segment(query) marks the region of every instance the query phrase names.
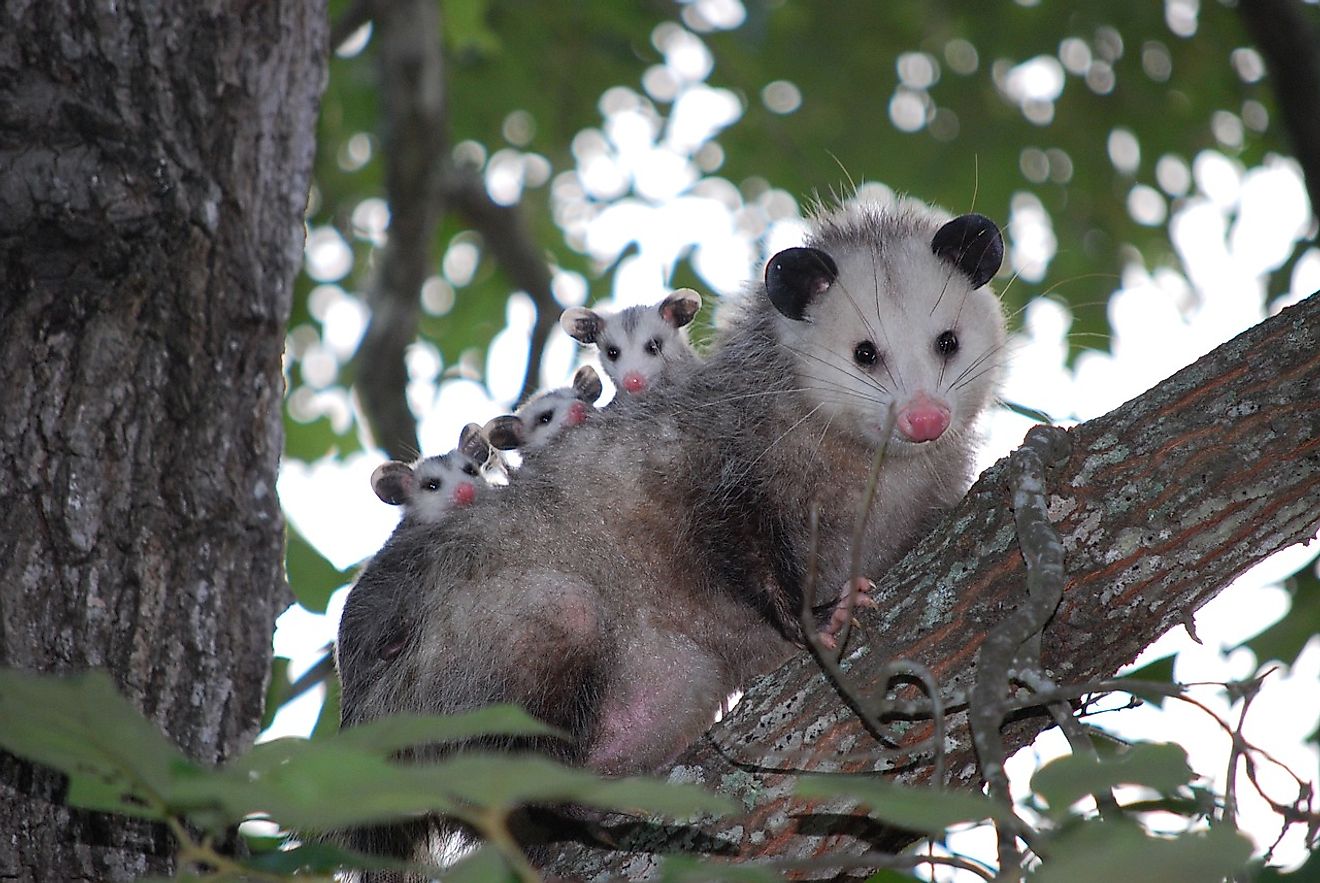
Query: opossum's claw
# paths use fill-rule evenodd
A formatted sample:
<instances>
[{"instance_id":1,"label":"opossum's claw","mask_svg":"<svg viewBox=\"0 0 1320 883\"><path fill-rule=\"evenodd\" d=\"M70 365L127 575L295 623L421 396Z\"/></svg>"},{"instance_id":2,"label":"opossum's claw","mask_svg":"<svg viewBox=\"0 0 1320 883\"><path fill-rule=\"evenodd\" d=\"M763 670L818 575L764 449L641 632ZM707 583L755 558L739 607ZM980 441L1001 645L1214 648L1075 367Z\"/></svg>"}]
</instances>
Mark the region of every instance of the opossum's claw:
<instances>
[{"instance_id":1,"label":"opossum's claw","mask_svg":"<svg viewBox=\"0 0 1320 883\"><path fill-rule=\"evenodd\" d=\"M828 619L818 633L818 639L821 644L829 649L837 649L837 637L851 620L854 609L861 607L875 608L877 604L871 595L875 588L874 581L860 577L845 584Z\"/></svg>"}]
</instances>

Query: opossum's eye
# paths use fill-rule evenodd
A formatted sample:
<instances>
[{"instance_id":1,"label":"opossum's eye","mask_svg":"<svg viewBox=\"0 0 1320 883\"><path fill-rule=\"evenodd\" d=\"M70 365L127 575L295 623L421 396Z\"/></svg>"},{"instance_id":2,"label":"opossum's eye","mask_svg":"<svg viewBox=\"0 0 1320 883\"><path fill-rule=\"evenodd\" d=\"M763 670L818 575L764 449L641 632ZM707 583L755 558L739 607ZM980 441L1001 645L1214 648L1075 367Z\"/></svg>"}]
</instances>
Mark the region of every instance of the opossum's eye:
<instances>
[{"instance_id":1,"label":"opossum's eye","mask_svg":"<svg viewBox=\"0 0 1320 883\"><path fill-rule=\"evenodd\" d=\"M546 410L537 415L536 422L541 425L546 425L550 424L554 415L554 410Z\"/></svg>"},{"instance_id":2,"label":"opossum's eye","mask_svg":"<svg viewBox=\"0 0 1320 883\"><path fill-rule=\"evenodd\" d=\"M939 353L946 358L956 353L959 347L959 343L957 337L953 331L949 330L940 334L936 340L936 347Z\"/></svg>"},{"instance_id":3,"label":"opossum's eye","mask_svg":"<svg viewBox=\"0 0 1320 883\"><path fill-rule=\"evenodd\" d=\"M605 355L610 361L614 361L618 359L620 355L620 350L618 346L612 345L605 348Z\"/></svg>"},{"instance_id":4,"label":"opossum's eye","mask_svg":"<svg viewBox=\"0 0 1320 883\"><path fill-rule=\"evenodd\" d=\"M661 353L662 347L662 342L656 338L652 338L646 342L645 349L647 353L653 356L657 356Z\"/></svg>"},{"instance_id":5,"label":"opossum's eye","mask_svg":"<svg viewBox=\"0 0 1320 883\"><path fill-rule=\"evenodd\" d=\"M866 368L872 367L877 363L879 356L877 349L871 341L862 341L856 345L853 355L854 361L860 366Z\"/></svg>"},{"instance_id":6,"label":"opossum's eye","mask_svg":"<svg viewBox=\"0 0 1320 883\"><path fill-rule=\"evenodd\" d=\"M469 463L462 466L462 471L469 476L474 477L478 476L478 471L477 467Z\"/></svg>"},{"instance_id":7,"label":"opossum's eye","mask_svg":"<svg viewBox=\"0 0 1320 883\"><path fill-rule=\"evenodd\" d=\"M422 484L421 486L423 490L431 491L435 491L440 489L442 483L440 479L429 479Z\"/></svg>"}]
</instances>

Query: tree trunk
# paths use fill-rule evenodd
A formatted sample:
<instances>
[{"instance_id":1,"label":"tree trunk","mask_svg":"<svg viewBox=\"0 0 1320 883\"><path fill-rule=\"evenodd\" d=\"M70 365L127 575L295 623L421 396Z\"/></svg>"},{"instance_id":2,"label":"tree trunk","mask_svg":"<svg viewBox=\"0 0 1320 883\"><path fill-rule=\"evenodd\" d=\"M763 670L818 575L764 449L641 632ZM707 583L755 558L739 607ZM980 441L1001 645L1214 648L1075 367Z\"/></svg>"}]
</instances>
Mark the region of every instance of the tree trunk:
<instances>
[{"instance_id":1,"label":"tree trunk","mask_svg":"<svg viewBox=\"0 0 1320 883\"><path fill-rule=\"evenodd\" d=\"M299 264L317 104L325 76L326 30L323 0L239 4L123 1L112 6L48 0L0 6L0 576L0 665L50 672L108 668L124 693L194 759L214 764L249 746L257 731L270 662L273 621L289 598L282 574L283 526L274 486L282 443L282 353L293 278ZM171 840L155 827L66 808L60 778L0 754L0 879L121 880L171 870Z\"/></svg>"},{"instance_id":2,"label":"tree trunk","mask_svg":"<svg viewBox=\"0 0 1320 883\"><path fill-rule=\"evenodd\" d=\"M1320 299L1320 293L1257 326L1122 407L1070 430L1071 457L1045 474L1050 515L1065 547L1067 583L1062 603L1043 635L1043 662L1056 683L1082 683L1109 676L1170 628L1190 621L1194 612L1251 565L1280 549L1313 538L1320 527ZM567 879L593 879L601 874L639 880L654 874L660 853L698 850L737 860L811 860L902 848L916 836L880 827L845 801L810 801L793 797L795 774L802 771L891 772L900 783L929 783L933 770L929 750L895 760L880 759L873 739L806 654L750 686L737 709L673 764L670 779L702 781L749 811L700 826L700 841L692 829L620 825L617 853L565 847L550 868ZM1025 599L1025 573L1013 523L1005 460L984 473L960 505L889 573L876 576L878 609L859 612L862 630L844 660L848 680L861 697L878 697L886 691L885 664L897 659L915 660L932 670L944 692L971 692L979 649L989 632ZM954 787L977 788L980 779L963 709L949 717L944 781ZM1039 716L1011 724L1004 735L1010 751L1027 744L1049 721ZM931 736L930 721L894 723L892 742L912 746ZM817 871L832 880L837 870L822 860Z\"/></svg>"}]
</instances>

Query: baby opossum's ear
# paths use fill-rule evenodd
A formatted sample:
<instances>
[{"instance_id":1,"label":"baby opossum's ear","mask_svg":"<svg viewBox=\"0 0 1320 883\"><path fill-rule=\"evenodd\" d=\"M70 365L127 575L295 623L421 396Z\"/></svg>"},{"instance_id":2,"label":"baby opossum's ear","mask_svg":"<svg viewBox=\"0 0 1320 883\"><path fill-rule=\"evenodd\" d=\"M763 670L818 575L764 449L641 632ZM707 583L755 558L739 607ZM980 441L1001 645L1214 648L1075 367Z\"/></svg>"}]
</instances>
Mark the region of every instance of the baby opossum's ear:
<instances>
[{"instance_id":1,"label":"baby opossum's ear","mask_svg":"<svg viewBox=\"0 0 1320 883\"><path fill-rule=\"evenodd\" d=\"M819 249L807 247L796 247L779 252L770 259L765 269L765 284L770 301L781 314L793 320L802 320L811 301L830 287L838 276L837 265L830 255Z\"/></svg>"},{"instance_id":2,"label":"baby opossum's ear","mask_svg":"<svg viewBox=\"0 0 1320 883\"><path fill-rule=\"evenodd\" d=\"M589 365L583 365L575 373L572 379L572 386L578 399L588 403L593 403L601 396L603 389L603 385L597 372Z\"/></svg>"},{"instance_id":3,"label":"baby opossum's ear","mask_svg":"<svg viewBox=\"0 0 1320 883\"><path fill-rule=\"evenodd\" d=\"M702 304L701 296L695 290L688 288L683 288L675 291L665 298L658 306L659 314L666 323L677 329L686 326L694 319Z\"/></svg>"},{"instance_id":4,"label":"baby opossum's ear","mask_svg":"<svg viewBox=\"0 0 1320 883\"><path fill-rule=\"evenodd\" d=\"M994 222L981 214L966 214L951 220L938 230L932 240L932 251L942 258L955 264L971 281L973 288L979 288L993 277L1002 264L1004 247L1000 230Z\"/></svg>"},{"instance_id":5,"label":"baby opossum's ear","mask_svg":"<svg viewBox=\"0 0 1320 883\"><path fill-rule=\"evenodd\" d=\"M389 461L376 468L371 477L371 484L376 495L384 502L391 505L402 505L412 497L416 488L415 479L411 465L398 461Z\"/></svg>"},{"instance_id":6,"label":"baby opossum's ear","mask_svg":"<svg viewBox=\"0 0 1320 883\"><path fill-rule=\"evenodd\" d=\"M513 450L522 446L525 439L524 425L521 419L512 415L502 415L487 422L483 430L486 437L494 447L503 450Z\"/></svg>"},{"instance_id":7,"label":"baby opossum's ear","mask_svg":"<svg viewBox=\"0 0 1320 883\"><path fill-rule=\"evenodd\" d=\"M560 325L567 334L583 344L591 344L595 343L605 324L604 318L592 310L582 307L574 307L562 312L560 319Z\"/></svg>"},{"instance_id":8,"label":"baby opossum's ear","mask_svg":"<svg viewBox=\"0 0 1320 883\"><path fill-rule=\"evenodd\" d=\"M491 453L492 446L484 434L481 426L475 423L469 423L461 430L458 448L460 452L480 464L486 462Z\"/></svg>"}]
</instances>

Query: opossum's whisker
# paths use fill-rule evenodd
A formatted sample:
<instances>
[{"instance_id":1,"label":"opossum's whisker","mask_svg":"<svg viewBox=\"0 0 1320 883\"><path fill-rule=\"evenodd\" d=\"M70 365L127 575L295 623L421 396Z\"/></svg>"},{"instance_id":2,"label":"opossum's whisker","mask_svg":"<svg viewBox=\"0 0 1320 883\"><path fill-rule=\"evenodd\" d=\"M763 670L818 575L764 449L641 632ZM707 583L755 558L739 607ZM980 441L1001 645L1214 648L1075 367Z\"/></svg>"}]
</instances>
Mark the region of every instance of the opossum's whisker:
<instances>
[{"instance_id":1,"label":"opossum's whisker","mask_svg":"<svg viewBox=\"0 0 1320 883\"><path fill-rule=\"evenodd\" d=\"M932 316L941 303L955 272L959 272L951 268L945 278L944 283L939 294L928 315Z\"/></svg>"},{"instance_id":2,"label":"opossum's whisker","mask_svg":"<svg viewBox=\"0 0 1320 883\"><path fill-rule=\"evenodd\" d=\"M892 392L886 386L873 376L861 371L851 364L846 368L835 362L831 362L823 357L792 346L784 345L787 349L804 358L811 359L840 373L850 379L859 379L868 385L883 393ZM838 358L836 354L822 347L819 351Z\"/></svg>"},{"instance_id":3,"label":"opossum's whisker","mask_svg":"<svg viewBox=\"0 0 1320 883\"><path fill-rule=\"evenodd\" d=\"M780 435L769 444L757 457L753 459L749 465L749 469L759 463L776 445L790 434L799 426L815 414L822 406L818 404L791 425Z\"/></svg>"},{"instance_id":4,"label":"opossum's whisker","mask_svg":"<svg viewBox=\"0 0 1320 883\"><path fill-rule=\"evenodd\" d=\"M959 384L952 386L951 389L957 389L976 381L989 372L996 370L1000 367L1000 363L996 362L992 362L980 371Z\"/></svg>"},{"instance_id":5,"label":"opossum's whisker","mask_svg":"<svg viewBox=\"0 0 1320 883\"><path fill-rule=\"evenodd\" d=\"M877 320L881 325L881 331L884 338L884 345L887 352L892 352L892 345L884 330L882 318L883 312L880 308L880 286L879 269L877 265L877 255L873 249L870 254L873 271L873 283ZM889 366L888 359L882 359L881 363L890 379L898 388L903 386L899 379L895 378Z\"/></svg>"},{"instance_id":6,"label":"opossum's whisker","mask_svg":"<svg viewBox=\"0 0 1320 883\"><path fill-rule=\"evenodd\" d=\"M866 330L868 336L873 339L876 337L876 331L872 326L864 311L857 302L847 285L839 278L836 283L849 304ZM883 334L883 327L880 332Z\"/></svg>"},{"instance_id":7,"label":"opossum's whisker","mask_svg":"<svg viewBox=\"0 0 1320 883\"><path fill-rule=\"evenodd\" d=\"M989 359L1003 352L1006 348L1006 343L1001 343L990 348L968 364L951 382L949 388L954 389L958 388L965 377L971 372L976 370Z\"/></svg>"}]
</instances>

